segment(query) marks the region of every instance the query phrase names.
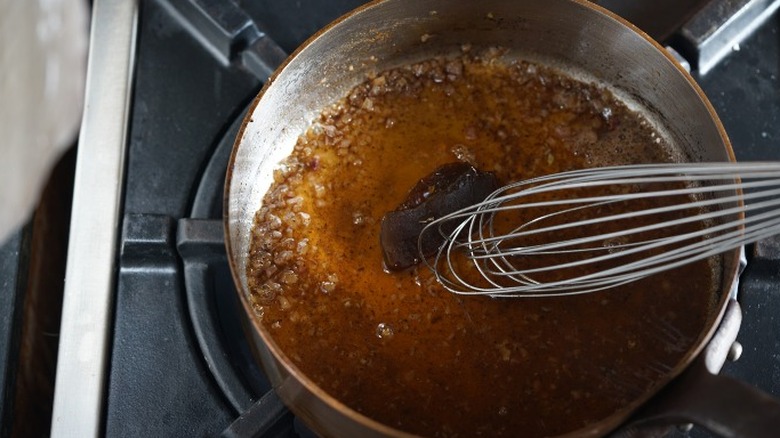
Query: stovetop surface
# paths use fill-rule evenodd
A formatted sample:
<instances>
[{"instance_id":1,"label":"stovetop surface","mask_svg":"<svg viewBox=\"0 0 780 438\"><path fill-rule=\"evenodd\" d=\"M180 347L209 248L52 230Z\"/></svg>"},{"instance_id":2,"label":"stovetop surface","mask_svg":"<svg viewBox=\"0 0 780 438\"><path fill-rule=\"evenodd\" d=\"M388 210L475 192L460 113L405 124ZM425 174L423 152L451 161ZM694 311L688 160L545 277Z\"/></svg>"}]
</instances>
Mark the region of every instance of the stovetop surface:
<instances>
[{"instance_id":1,"label":"stovetop surface","mask_svg":"<svg viewBox=\"0 0 780 438\"><path fill-rule=\"evenodd\" d=\"M151 0L141 2L132 115L129 134L121 246L105 414L105 433L110 436L178 436L208 435L243 436L257 432L241 417L270 416L273 420L264 427L265 436L291 436L308 434L267 391L269 385L257 370L243 364L251 361L243 346L231 342L231 334L240 329L230 317L234 292L219 285L230 284L221 241L221 184L228 152L242 115L263 84L254 74L236 63L225 64L206 48L198 30L191 28L179 1ZM697 79L720 115L740 160L780 160L780 79L780 39L777 13L709 73ZM724 371L780 396L780 293L776 248L767 247L753 260L747 271L755 280L744 284L740 293L745 315L740 341L746 349L742 359L725 367ZM356 0L323 1L313 0L279 1L238 2L259 28L288 53L328 22L364 2ZM666 37L679 20L665 16L653 21L641 7L624 12L656 37ZM203 344L217 343L213 350L204 351ZM606 6L617 7L620 2L603 1ZM196 281L206 286L191 287Z\"/></svg>"}]
</instances>

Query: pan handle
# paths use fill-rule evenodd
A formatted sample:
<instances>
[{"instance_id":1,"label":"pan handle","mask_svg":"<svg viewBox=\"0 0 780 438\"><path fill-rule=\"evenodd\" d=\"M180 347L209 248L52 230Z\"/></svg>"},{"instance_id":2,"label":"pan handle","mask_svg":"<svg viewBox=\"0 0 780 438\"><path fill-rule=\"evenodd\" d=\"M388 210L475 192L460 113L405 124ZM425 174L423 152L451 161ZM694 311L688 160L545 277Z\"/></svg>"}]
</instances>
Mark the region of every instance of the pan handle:
<instances>
[{"instance_id":1,"label":"pan handle","mask_svg":"<svg viewBox=\"0 0 780 438\"><path fill-rule=\"evenodd\" d=\"M725 360L728 350L734 341L741 322L741 310L737 302L732 300L728 305L719 329L710 341L708 346L691 366L637 413L616 435L620 437L642 436L641 430L665 426L692 423L700 426L719 436L726 437L752 437L763 438L777 437L780 433L780 401L768 394L743 382L727 376L716 374Z\"/></svg>"},{"instance_id":2,"label":"pan handle","mask_svg":"<svg viewBox=\"0 0 780 438\"><path fill-rule=\"evenodd\" d=\"M633 422L632 426L646 426L693 423L721 437L749 437L764 438L777 437L780 432L780 402L771 396L745 383L724 375L714 375L707 372L693 372L673 383L664 396L662 401L652 407L653 412L643 412L641 421Z\"/></svg>"}]
</instances>

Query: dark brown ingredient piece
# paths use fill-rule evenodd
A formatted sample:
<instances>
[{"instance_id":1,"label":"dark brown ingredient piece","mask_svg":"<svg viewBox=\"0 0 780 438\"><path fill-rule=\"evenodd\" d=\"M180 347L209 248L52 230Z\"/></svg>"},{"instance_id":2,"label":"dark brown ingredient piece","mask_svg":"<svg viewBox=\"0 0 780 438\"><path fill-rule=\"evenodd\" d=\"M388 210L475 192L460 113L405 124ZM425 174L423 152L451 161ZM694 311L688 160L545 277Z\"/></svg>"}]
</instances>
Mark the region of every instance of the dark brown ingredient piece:
<instances>
[{"instance_id":1,"label":"dark brown ingredient piece","mask_svg":"<svg viewBox=\"0 0 780 438\"><path fill-rule=\"evenodd\" d=\"M484 200L487 196L499 187L498 181L494 173L481 171L469 164L458 162L443 165L417 183L397 209L384 215L381 224L380 241L386 267L392 271L402 270L417 264L421 261L421 254L426 257L432 255L444 241L439 233L427 233L419 243L419 236L426 224L438 218Z\"/></svg>"}]
</instances>

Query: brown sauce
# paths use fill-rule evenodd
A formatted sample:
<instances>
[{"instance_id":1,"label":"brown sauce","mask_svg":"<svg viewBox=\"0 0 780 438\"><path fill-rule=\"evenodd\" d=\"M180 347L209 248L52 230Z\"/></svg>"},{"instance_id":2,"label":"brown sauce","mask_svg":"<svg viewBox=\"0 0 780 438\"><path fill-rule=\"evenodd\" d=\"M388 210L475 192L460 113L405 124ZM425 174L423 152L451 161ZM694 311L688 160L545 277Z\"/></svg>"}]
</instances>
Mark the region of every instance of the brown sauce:
<instances>
[{"instance_id":1,"label":"brown sauce","mask_svg":"<svg viewBox=\"0 0 780 438\"><path fill-rule=\"evenodd\" d=\"M442 164L459 160L496 173L503 182L594 165L672 161L680 156L640 117L599 86L581 83L551 69L527 62L503 63L493 57L465 54L459 58L434 60L378 74L353 90L345 99L327 110L300 140L291 156L282 164L256 218L247 271L254 310L283 352L316 384L349 407L389 426L425 436L546 436L574 431L607 417L643 395L680 363L698 340L712 309L713 274L707 263L699 263L612 290L571 298L515 300L455 296L441 288L424 266L393 274L383 272L378 226L383 215L398 206L414 183Z\"/></svg>"}]
</instances>

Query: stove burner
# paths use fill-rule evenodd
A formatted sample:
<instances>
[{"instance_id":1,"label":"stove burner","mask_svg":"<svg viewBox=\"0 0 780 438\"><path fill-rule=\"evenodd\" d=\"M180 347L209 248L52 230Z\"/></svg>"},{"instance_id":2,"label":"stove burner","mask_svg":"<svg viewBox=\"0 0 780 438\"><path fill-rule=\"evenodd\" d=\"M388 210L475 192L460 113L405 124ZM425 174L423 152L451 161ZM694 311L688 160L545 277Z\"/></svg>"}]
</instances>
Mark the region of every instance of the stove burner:
<instances>
[{"instance_id":1,"label":"stove burner","mask_svg":"<svg viewBox=\"0 0 780 438\"><path fill-rule=\"evenodd\" d=\"M235 313L241 311L226 261L222 233L222 186L232 143L247 106L261 85L259 81L273 68L268 57L256 57L263 44L275 41L288 52L341 13L361 4L363 0L230 2L226 7L218 0L151 0L141 4L138 34L138 48L131 121L128 135L121 244L118 263L109 364L106 373L102 431L109 436L221 435L226 436L312 436L310 432L283 406L252 357ZM780 135L780 108L778 23L775 16L704 76L693 72L723 120L740 160L779 160L776 142ZM739 339L745 349L738 363L726 363L723 371L780 396L780 318L778 251L767 251L775 244L762 242L752 250L740 293L744 317ZM684 21L642 14L631 16L631 8L663 14L666 10L655 3L599 1L619 12L627 6L630 21L651 23L650 33L657 38L665 38ZM661 0L679 10L701 4L704 0ZM696 429L689 432L673 428L668 436L709 436ZM206 31L194 27L206 22Z\"/></svg>"},{"instance_id":2,"label":"stove burner","mask_svg":"<svg viewBox=\"0 0 780 438\"><path fill-rule=\"evenodd\" d=\"M222 433L232 436L294 436L287 434L296 433L302 436L315 436L312 432L290 413L273 391L251 354L236 312L242 312L229 270L225 252L223 228L221 219L225 171L234 142L246 110L236 118L220 140L207 165L197 188L190 218L179 219L176 239L178 251L182 259L189 315L195 330L199 346L218 385L233 407L241 415ZM780 262L780 236L776 239L759 242L751 253L753 274L743 278L742 287L747 295ZM685 426L681 427L651 424L632 425L614 432L614 437L662 437L686 435L704 436L700 430Z\"/></svg>"},{"instance_id":3,"label":"stove burner","mask_svg":"<svg viewBox=\"0 0 780 438\"><path fill-rule=\"evenodd\" d=\"M315 436L310 430L292 415L275 393L253 358L237 313L242 311L229 269L225 251L222 220L222 194L230 152L246 111L244 111L234 121L222 137L203 174L194 198L191 218L179 219L177 235L177 247L182 259L189 314L202 352L220 388L240 416L222 433L233 437L257 437Z\"/></svg>"}]
</instances>

